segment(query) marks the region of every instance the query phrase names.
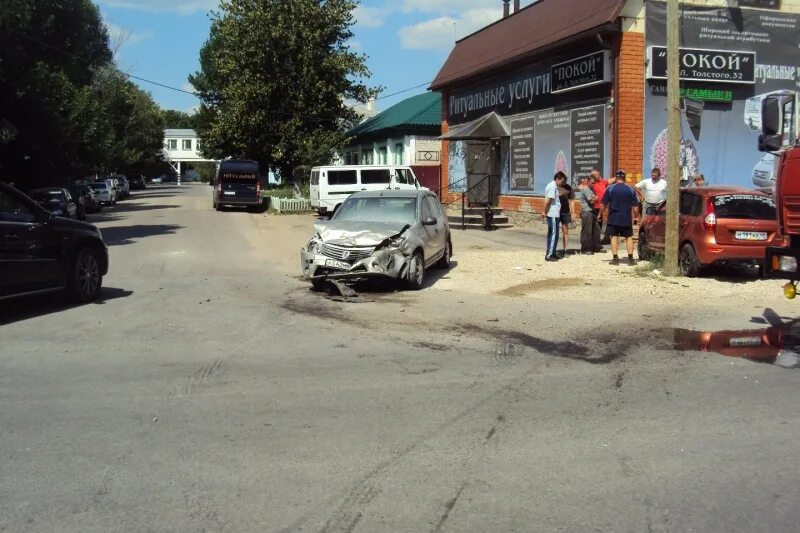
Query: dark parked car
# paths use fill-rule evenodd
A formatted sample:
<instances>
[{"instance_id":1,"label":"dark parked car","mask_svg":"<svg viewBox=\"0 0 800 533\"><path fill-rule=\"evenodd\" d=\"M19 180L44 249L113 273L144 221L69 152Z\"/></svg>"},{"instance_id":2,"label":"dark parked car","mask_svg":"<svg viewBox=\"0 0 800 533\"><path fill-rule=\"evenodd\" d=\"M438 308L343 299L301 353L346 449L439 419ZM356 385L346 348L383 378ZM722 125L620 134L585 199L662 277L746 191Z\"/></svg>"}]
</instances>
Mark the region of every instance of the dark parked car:
<instances>
[{"instance_id":1,"label":"dark parked car","mask_svg":"<svg viewBox=\"0 0 800 533\"><path fill-rule=\"evenodd\" d=\"M130 179L130 190L146 190L146 184L144 178L141 176L135 176Z\"/></svg>"},{"instance_id":2,"label":"dark parked car","mask_svg":"<svg viewBox=\"0 0 800 533\"><path fill-rule=\"evenodd\" d=\"M0 300L15 297L50 292L65 291L72 300L79 302L93 301L99 296L103 276L108 272L108 257L107 248L98 229L90 224L56 216L16 189L0 181Z\"/></svg>"},{"instance_id":3,"label":"dark parked car","mask_svg":"<svg viewBox=\"0 0 800 533\"><path fill-rule=\"evenodd\" d=\"M87 185L71 185L66 187L72 197L78 202L79 213L78 220L85 220L86 213L93 213L101 211L101 207L92 188Z\"/></svg>"},{"instance_id":4,"label":"dark parked car","mask_svg":"<svg viewBox=\"0 0 800 533\"><path fill-rule=\"evenodd\" d=\"M30 191L30 197L46 210L57 216L75 219L79 219L79 210L77 202L73 199L69 191L63 188L41 188Z\"/></svg>"}]
</instances>

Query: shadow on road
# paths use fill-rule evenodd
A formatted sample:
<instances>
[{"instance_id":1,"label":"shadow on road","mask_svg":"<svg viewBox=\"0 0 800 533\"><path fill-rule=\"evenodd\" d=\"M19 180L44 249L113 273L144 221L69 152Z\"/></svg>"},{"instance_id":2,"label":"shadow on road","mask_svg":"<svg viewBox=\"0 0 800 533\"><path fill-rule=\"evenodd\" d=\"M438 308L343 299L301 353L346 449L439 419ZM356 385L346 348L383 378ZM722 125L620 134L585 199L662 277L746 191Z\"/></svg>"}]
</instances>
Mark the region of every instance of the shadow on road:
<instances>
[{"instance_id":1,"label":"shadow on road","mask_svg":"<svg viewBox=\"0 0 800 533\"><path fill-rule=\"evenodd\" d=\"M131 244L140 239L153 236L174 234L184 226L170 224L163 225L139 225L112 227L107 227L102 229L103 238L108 246L115 246Z\"/></svg>"},{"instance_id":2,"label":"shadow on road","mask_svg":"<svg viewBox=\"0 0 800 533\"><path fill-rule=\"evenodd\" d=\"M0 326L64 311L68 309L86 307L92 305L102 305L109 301L127 297L133 294L133 291L109 287L103 287L97 301L85 304L71 304L67 302L64 295L60 293L55 293L0 302Z\"/></svg>"}]
</instances>

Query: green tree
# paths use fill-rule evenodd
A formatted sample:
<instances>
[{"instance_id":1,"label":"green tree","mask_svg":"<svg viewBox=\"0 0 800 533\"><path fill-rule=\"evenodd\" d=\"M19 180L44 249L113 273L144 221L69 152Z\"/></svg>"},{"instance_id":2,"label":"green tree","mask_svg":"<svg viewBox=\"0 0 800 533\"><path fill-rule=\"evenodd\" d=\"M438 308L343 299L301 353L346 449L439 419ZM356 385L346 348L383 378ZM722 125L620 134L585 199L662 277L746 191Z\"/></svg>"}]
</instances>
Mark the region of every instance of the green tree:
<instances>
[{"instance_id":1,"label":"green tree","mask_svg":"<svg viewBox=\"0 0 800 533\"><path fill-rule=\"evenodd\" d=\"M219 11L214 14L209 38L200 52L201 70L188 78L199 94L202 104L197 119L197 130L203 142L204 155L218 158L233 156L258 160L264 168L275 168L282 177L291 179L294 166L326 162L346 138L345 131L359 120L356 112L344 103L345 99L365 102L379 90L369 87L362 81L369 76L365 55L353 53L346 43L352 37L353 11L358 2L348 0L221 0Z\"/></svg>"},{"instance_id":2,"label":"green tree","mask_svg":"<svg viewBox=\"0 0 800 533\"><path fill-rule=\"evenodd\" d=\"M195 129L197 125L197 118L196 114L190 114L182 111L167 109L161 111L162 120L165 128L180 129Z\"/></svg>"},{"instance_id":3,"label":"green tree","mask_svg":"<svg viewBox=\"0 0 800 533\"><path fill-rule=\"evenodd\" d=\"M160 162L163 142L163 125L160 111L149 95L130 82L114 65L107 32L97 7L90 0L5 0L0 11L0 122L15 135L0 135L0 179L14 181L24 187L47 184L61 184L69 179L96 172L131 171Z\"/></svg>"},{"instance_id":4,"label":"green tree","mask_svg":"<svg viewBox=\"0 0 800 533\"><path fill-rule=\"evenodd\" d=\"M107 31L102 23L98 8L89 0L4 0L0 13L0 120L12 126L16 134L0 143L0 178L24 183L34 177L39 183L62 179L65 172L75 164L77 154L61 147L73 132L74 101L79 95L81 88L91 83L95 70L112 60Z\"/></svg>"}]
</instances>

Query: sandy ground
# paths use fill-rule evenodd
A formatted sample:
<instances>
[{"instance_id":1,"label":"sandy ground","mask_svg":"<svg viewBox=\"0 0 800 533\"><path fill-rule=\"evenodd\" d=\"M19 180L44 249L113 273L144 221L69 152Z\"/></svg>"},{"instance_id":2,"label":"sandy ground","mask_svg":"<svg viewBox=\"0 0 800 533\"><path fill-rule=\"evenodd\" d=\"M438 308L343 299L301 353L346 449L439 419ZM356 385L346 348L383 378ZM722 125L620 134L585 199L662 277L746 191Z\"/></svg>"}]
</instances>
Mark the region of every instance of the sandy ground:
<instances>
[{"instance_id":1,"label":"sandy ground","mask_svg":"<svg viewBox=\"0 0 800 533\"><path fill-rule=\"evenodd\" d=\"M544 262L544 236L534 230L514 228L492 232L452 230L454 251L453 268L431 287L436 290L508 297L550 300L554 298L577 302L623 301L629 299L644 306L689 303L693 306L731 307L731 298L757 306L786 306L790 311L794 304L785 300L782 294L783 281L760 279L752 274L734 269L716 269L699 278L670 278L653 272L649 262L639 261L636 267L610 265L611 253L588 256L574 254L556 263ZM277 236L269 247L285 268L299 276L299 249L312 235L315 218L310 215L266 215L258 220L258 225ZM572 235L569 247L577 244L577 235Z\"/></svg>"}]
</instances>

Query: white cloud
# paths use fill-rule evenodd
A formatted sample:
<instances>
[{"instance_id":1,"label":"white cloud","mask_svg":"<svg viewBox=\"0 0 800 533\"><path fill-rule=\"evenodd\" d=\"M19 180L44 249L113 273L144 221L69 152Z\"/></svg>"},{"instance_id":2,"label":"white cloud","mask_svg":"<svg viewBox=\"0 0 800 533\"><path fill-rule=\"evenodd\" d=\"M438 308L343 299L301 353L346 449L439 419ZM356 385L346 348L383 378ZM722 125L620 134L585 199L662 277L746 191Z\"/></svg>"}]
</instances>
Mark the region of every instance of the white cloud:
<instances>
[{"instance_id":1,"label":"white cloud","mask_svg":"<svg viewBox=\"0 0 800 533\"><path fill-rule=\"evenodd\" d=\"M356 40L353 40L348 43L349 48L353 52L360 53L364 53L364 48L361 42Z\"/></svg>"},{"instance_id":2,"label":"white cloud","mask_svg":"<svg viewBox=\"0 0 800 533\"><path fill-rule=\"evenodd\" d=\"M117 49L127 45L135 45L153 36L153 33L149 31L140 33L129 30L106 20L104 22L107 28L112 47L112 49Z\"/></svg>"},{"instance_id":3,"label":"white cloud","mask_svg":"<svg viewBox=\"0 0 800 533\"><path fill-rule=\"evenodd\" d=\"M471 9L456 17L444 16L430 19L413 25L401 27L398 31L402 47L408 49L450 49L455 41L499 19L502 15L502 8L497 9L491 8Z\"/></svg>"},{"instance_id":4,"label":"white cloud","mask_svg":"<svg viewBox=\"0 0 800 533\"><path fill-rule=\"evenodd\" d=\"M219 0L99 0L100 4L114 7L146 11L165 12L175 12L183 14L190 14L199 11L208 11L217 8L219 4Z\"/></svg>"},{"instance_id":5,"label":"white cloud","mask_svg":"<svg viewBox=\"0 0 800 533\"><path fill-rule=\"evenodd\" d=\"M181 88L182 90L190 92L196 92L196 90L194 86L189 82L185 82Z\"/></svg>"},{"instance_id":6,"label":"white cloud","mask_svg":"<svg viewBox=\"0 0 800 533\"><path fill-rule=\"evenodd\" d=\"M358 5L354 11L354 18L356 22L356 26L370 28L376 28L382 26L385 18L391 11L387 8L370 7L362 5Z\"/></svg>"}]
</instances>

